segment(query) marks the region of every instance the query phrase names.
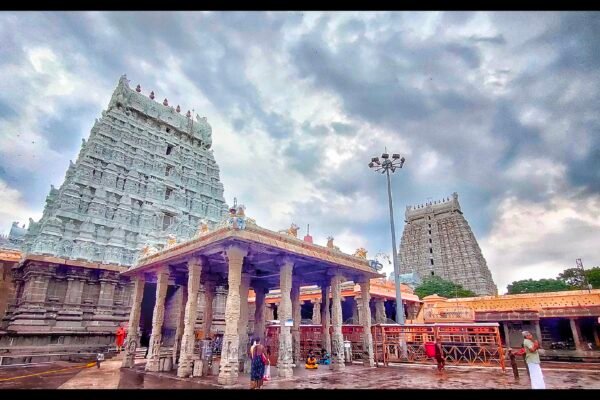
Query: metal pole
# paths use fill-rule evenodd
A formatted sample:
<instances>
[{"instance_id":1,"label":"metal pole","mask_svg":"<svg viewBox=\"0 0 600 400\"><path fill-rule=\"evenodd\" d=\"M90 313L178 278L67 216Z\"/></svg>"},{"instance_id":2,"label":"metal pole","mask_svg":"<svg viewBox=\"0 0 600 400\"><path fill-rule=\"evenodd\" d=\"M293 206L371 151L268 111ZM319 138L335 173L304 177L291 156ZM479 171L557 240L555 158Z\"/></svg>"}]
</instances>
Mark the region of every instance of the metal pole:
<instances>
[{"instance_id":1,"label":"metal pole","mask_svg":"<svg viewBox=\"0 0 600 400\"><path fill-rule=\"evenodd\" d=\"M399 267L397 261L396 241L395 236L395 230L393 212L393 204L391 190L391 184L390 179L389 168L386 168L387 181L388 191L389 205L390 215L391 229L393 252L393 261L395 281L396 299L396 322L401 325L404 325L405 321L404 316L404 308L402 303L401 288L399 277ZM391 161L386 160L387 163Z\"/></svg>"}]
</instances>

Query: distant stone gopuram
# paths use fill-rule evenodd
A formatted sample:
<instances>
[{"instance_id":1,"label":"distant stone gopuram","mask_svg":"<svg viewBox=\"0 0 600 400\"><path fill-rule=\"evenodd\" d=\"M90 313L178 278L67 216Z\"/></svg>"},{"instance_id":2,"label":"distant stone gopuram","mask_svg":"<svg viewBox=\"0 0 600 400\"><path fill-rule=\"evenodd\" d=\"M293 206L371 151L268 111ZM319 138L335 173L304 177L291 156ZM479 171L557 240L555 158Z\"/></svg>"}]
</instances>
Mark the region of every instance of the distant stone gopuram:
<instances>
[{"instance_id":1,"label":"distant stone gopuram","mask_svg":"<svg viewBox=\"0 0 600 400\"><path fill-rule=\"evenodd\" d=\"M441 201L431 202L418 206L408 206L405 213L406 225L401 239L400 256L400 274L416 272L423 278L434 275L461 285L479 295L497 295L497 289L477 241L461 211L457 193L453 193L452 197Z\"/></svg>"}]
</instances>

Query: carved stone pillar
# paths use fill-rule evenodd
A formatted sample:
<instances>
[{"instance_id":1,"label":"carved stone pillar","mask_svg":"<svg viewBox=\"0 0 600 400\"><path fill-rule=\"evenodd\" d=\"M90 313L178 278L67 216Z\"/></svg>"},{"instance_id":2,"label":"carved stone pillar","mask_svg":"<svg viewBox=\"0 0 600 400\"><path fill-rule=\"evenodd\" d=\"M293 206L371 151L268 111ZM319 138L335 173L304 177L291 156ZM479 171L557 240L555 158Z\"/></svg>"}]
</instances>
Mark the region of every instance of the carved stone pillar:
<instances>
[{"instance_id":1,"label":"carved stone pillar","mask_svg":"<svg viewBox=\"0 0 600 400\"><path fill-rule=\"evenodd\" d=\"M265 329L265 299L269 289L263 286L255 285L255 287L253 288L256 295L255 300L254 328L253 334L255 338L259 338L264 345Z\"/></svg>"},{"instance_id":2,"label":"carved stone pillar","mask_svg":"<svg viewBox=\"0 0 600 400\"><path fill-rule=\"evenodd\" d=\"M38 271L33 271L29 278L25 282L23 294L23 298L25 302L37 302L41 303L45 302L47 295L48 288L50 277L49 273L38 273Z\"/></svg>"},{"instance_id":3,"label":"carved stone pillar","mask_svg":"<svg viewBox=\"0 0 600 400\"><path fill-rule=\"evenodd\" d=\"M316 325L320 325L321 323L321 303L320 299L316 299L312 301L313 309L312 320L312 324Z\"/></svg>"},{"instance_id":4,"label":"carved stone pillar","mask_svg":"<svg viewBox=\"0 0 600 400\"><path fill-rule=\"evenodd\" d=\"M584 351L585 349L581 339L581 333L580 329L579 322L576 318L569 318L574 341L576 348L577 351Z\"/></svg>"},{"instance_id":5,"label":"carved stone pillar","mask_svg":"<svg viewBox=\"0 0 600 400\"><path fill-rule=\"evenodd\" d=\"M342 331L342 317L341 294L341 285L343 281L343 277L337 272L331 279L332 305L332 325L333 329L332 338L331 369L338 371L345 369L344 358L344 341Z\"/></svg>"},{"instance_id":6,"label":"carved stone pillar","mask_svg":"<svg viewBox=\"0 0 600 400\"><path fill-rule=\"evenodd\" d=\"M503 321L505 322L502 322L505 339L505 345L507 349L511 348L510 338L510 334L508 325L508 321Z\"/></svg>"},{"instance_id":7,"label":"carved stone pillar","mask_svg":"<svg viewBox=\"0 0 600 400\"><path fill-rule=\"evenodd\" d=\"M98 299L98 307L111 307L114 305L114 301L115 289L118 282L113 279L112 275L106 274L100 279L100 293Z\"/></svg>"},{"instance_id":8,"label":"carved stone pillar","mask_svg":"<svg viewBox=\"0 0 600 400\"><path fill-rule=\"evenodd\" d=\"M72 274L67 275L67 289L65 297L65 304L73 306L81 306L83 290L86 281Z\"/></svg>"},{"instance_id":9,"label":"carved stone pillar","mask_svg":"<svg viewBox=\"0 0 600 400\"><path fill-rule=\"evenodd\" d=\"M330 290L329 281L321 288L322 303L321 312L322 338L323 342L322 345L331 356L331 339L330 330L331 322L329 309L330 307L330 300L329 296Z\"/></svg>"},{"instance_id":10,"label":"carved stone pillar","mask_svg":"<svg viewBox=\"0 0 600 400\"><path fill-rule=\"evenodd\" d=\"M250 362L246 367L246 362L248 358L248 297L250 285L250 275L246 273L241 273L240 290L240 315L238 323L239 344L238 349L238 355L240 372L250 368Z\"/></svg>"},{"instance_id":11,"label":"carved stone pillar","mask_svg":"<svg viewBox=\"0 0 600 400\"><path fill-rule=\"evenodd\" d=\"M204 284L204 301L203 324L203 331L205 339L211 338L212 323L214 314L213 309L213 303L216 293L216 282L213 280L207 280Z\"/></svg>"},{"instance_id":12,"label":"carved stone pillar","mask_svg":"<svg viewBox=\"0 0 600 400\"><path fill-rule=\"evenodd\" d=\"M597 347L600 347L600 337L598 333L598 325L594 325L593 328L593 335L595 343Z\"/></svg>"},{"instance_id":13,"label":"carved stone pillar","mask_svg":"<svg viewBox=\"0 0 600 400\"><path fill-rule=\"evenodd\" d=\"M537 321L532 321L534 327L536 338L539 342L541 346L542 343L542 334L540 325L540 321L539 320Z\"/></svg>"},{"instance_id":14,"label":"carved stone pillar","mask_svg":"<svg viewBox=\"0 0 600 400\"><path fill-rule=\"evenodd\" d=\"M131 368L134 366L135 362L134 360L137 346L140 338L139 327L141 312L141 308L145 283L144 275L137 275L132 278L134 285L132 297L130 317L128 327L129 325L129 330L127 334L127 345L125 350L125 354L122 367Z\"/></svg>"},{"instance_id":15,"label":"carved stone pillar","mask_svg":"<svg viewBox=\"0 0 600 400\"><path fill-rule=\"evenodd\" d=\"M292 281L292 286L290 295L291 299L292 310L293 326L291 330L292 338L292 356L293 362L296 366L300 366L300 328L301 316L300 293L300 287L298 283ZM291 278L294 279L294 276Z\"/></svg>"},{"instance_id":16,"label":"carved stone pillar","mask_svg":"<svg viewBox=\"0 0 600 400\"><path fill-rule=\"evenodd\" d=\"M172 362L173 367L177 364L178 356L181 350L182 340L183 333L185 328L185 310L187 303L187 287L182 285L177 288L177 292L175 294L178 306L179 314L177 319L177 323L174 343L173 347Z\"/></svg>"},{"instance_id":17,"label":"carved stone pillar","mask_svg":"<svg viewBox=\"0 0 600 400\"><path fill-rule=\"evenodd\" d=\"M347 298L350 303L352 311L352 318L354 323L356 324L360 324L361 322L360 315L358 307L358 301L356 297L352 298L349 297Z\"/></svg>"},{"instance_id":18,"label":"carved stone pillar","mask_svg":"<svg viewBox=\"0 0 600 400\"><path fill-rule=\"evenodd\" d=\"M286 321L292 319L292 307L291 298L292 282L293 262L287 258L280 261L280 285L281 295L280 304L278 308L278 318L280 322L279 348L277 365L279 376L283 378L288 378L293 376L292 338L290 326L285 326Z\"/></svg>"},{"instance_id":19,"label":"carved stone pillar","mask_svg":"<svg viewBox=\"0 0 600 400\"><path fill-rule=\"evenodd\" d=\"M376 299L375 302L375 319L377 324L385 323L386 321L385 304L383 299Z\"/></svg>"},{"instance_id":20,"label":"carved stone pillar","mask_svg":"<svg viewBox=\"0 0 600 400\"><path fill-rule=\"evenodd\" d=\"M148 359L145 370L156 372L160 370L160 351L162 339L162 326L164 321L165 301L168 285L169 273L166 267L157 273L156 296L156 302L153 312L152 329Z\"/></svg>"},{"instance_id":21,"label":"carved stone pillar","mask_svg":"<svg viewBox=\"0 0 600 400\"><path fill-rule=\"evenodd\" d=\"M207 261L199 256L198 258L193 258L187 263L188 269L187 298L185 309L183 335L181 345L181 351L177 373L177 377L189 377L193 371L193 354L195 341L194 332L197 311L198 295L200 284L200 278L203 264Z\"/></svg>"},{"instance_id":22,"label":"carved stone pillar","mask_svg":"<svg viewBox=\"0 0 600 400\"><path fill-rule=\"evenodd\" d=\"M239 338L238 326L240 317L240 289L243 260L247 253L247 251L238 247L233 246L228 248L226 252L228 260L228 285L229 289L227 295L225 315L225 331L223 339L220 369L218 379L218 383L226 385L230 385L236 382L238 375L238 360Z\"/></svg>"},{"instance_id":23,"label":"carved stone pillar","mask_svg":"<svg viewBox=\"0 0 600 400\"><path fill-rule=\"evenodd\" d=\"M359 319L363 328L363 366L375 367L373 348L373 340L371 330L371 311L369 306L370 298L370 280L366 278L363 280L359 281L361 297L356 301L358 301L357 305L360 311L359 315Z\"/></svg>"}]
</instances>

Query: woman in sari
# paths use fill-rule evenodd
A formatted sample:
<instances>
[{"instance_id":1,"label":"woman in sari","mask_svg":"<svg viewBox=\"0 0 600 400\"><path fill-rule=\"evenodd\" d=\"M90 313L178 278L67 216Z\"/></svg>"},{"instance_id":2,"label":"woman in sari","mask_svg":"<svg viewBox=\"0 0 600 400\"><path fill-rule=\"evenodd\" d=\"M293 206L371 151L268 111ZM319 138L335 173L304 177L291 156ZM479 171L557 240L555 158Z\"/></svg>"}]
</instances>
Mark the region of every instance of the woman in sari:
<instances>
[{"instance_id":1,"label":"woman in sari","mask_svg":"<svg viewBox=\"0 0 600 400\"><path fill-rule=\"evenodd\" d=\"M258 389L262 387L265 370L265 366L267 361L266 357L264 353L264 346L260 342L260 338L256 338L256 344L251 350L251 370L250 374L251 380L251 389Z\"/></svg>"}]
</instances>

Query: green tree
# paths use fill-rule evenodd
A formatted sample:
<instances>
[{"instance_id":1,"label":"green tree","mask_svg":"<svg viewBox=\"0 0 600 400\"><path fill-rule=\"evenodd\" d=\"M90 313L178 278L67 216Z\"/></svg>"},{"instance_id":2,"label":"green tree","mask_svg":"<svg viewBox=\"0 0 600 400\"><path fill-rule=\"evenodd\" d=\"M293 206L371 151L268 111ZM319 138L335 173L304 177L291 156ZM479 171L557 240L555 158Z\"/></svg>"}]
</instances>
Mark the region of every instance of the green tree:
<instances>
[{"instance_id":1,"label":"green tree","mask_svg":"<svg viewBox=\"0 0 600 400\"><path fill-rule=\"evenodd\" d=\"M557 279L562 281L566 283L566 284L574 289L580 289L584 287L585 279L586 278L584 272L581 268L568 268L558 275Z\"/></svg>"},{"instance_id":2,"label":"green tree","mask_svg":"<svg viewBox=\"0 0 600 400\"><path fill-rule=\"evenodd\" d=\"M600 267L593 267L593 268L585 270L585 272L587 279L588 283L591 284L594 289L600 288Z\"/></svg>"},{"instance_id":3,"label":"green tree","mask_svg":"<svg viewBox=\"0 0 600 400\"><path fill-rule=\"evenodd\" d=\"M443 279L437 276L433 276L424 279L421 285L415 288L415 293L421 298L435 294L445 297L451 298L458 297L472 297L477 295L473 292L464 288L460 285L454 283Z\"/></svg>"},{"instance_id":4,"label":"green tree","mask_svg":"<svg viewBox=\"0 0 600 400\"><path fill-rule=\"evenodd\" d=\"M535 280L530 279L526 280L515 281L511 284L507 286L508 294L537 293L544 292L561 291L568 290L571 288L564 281L557 279L545 279Z\"/></svg>"}]
</instances>

